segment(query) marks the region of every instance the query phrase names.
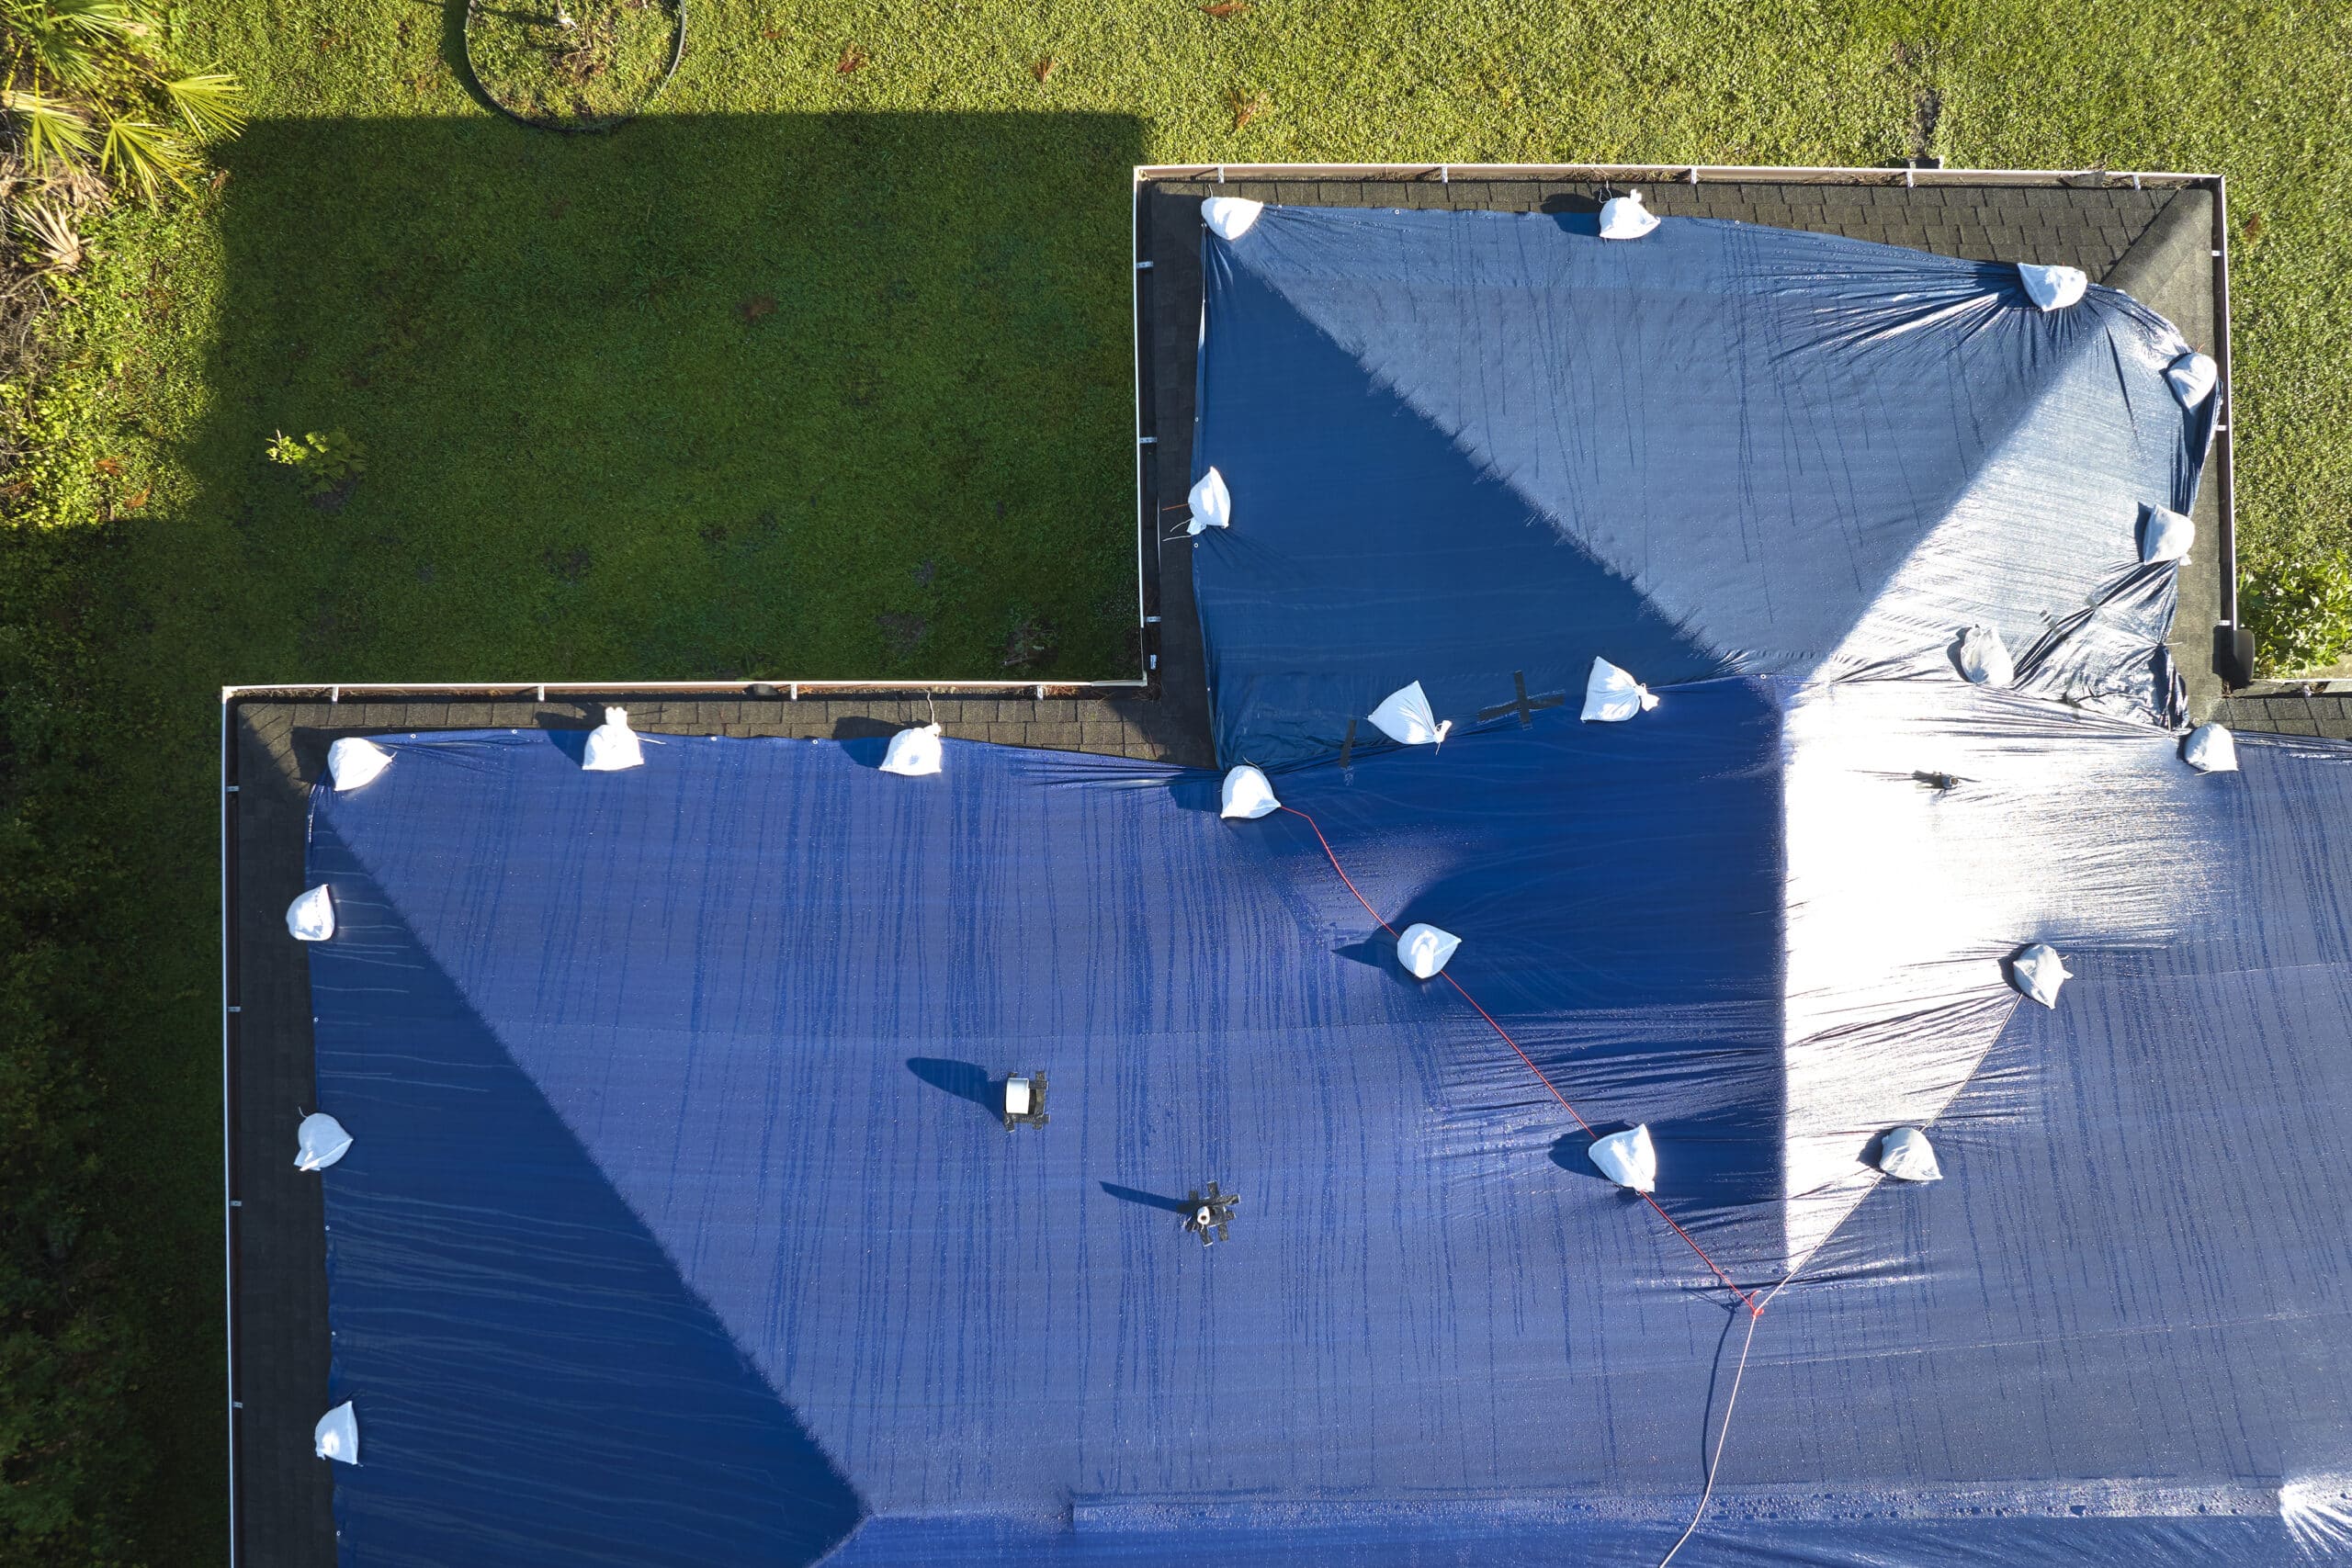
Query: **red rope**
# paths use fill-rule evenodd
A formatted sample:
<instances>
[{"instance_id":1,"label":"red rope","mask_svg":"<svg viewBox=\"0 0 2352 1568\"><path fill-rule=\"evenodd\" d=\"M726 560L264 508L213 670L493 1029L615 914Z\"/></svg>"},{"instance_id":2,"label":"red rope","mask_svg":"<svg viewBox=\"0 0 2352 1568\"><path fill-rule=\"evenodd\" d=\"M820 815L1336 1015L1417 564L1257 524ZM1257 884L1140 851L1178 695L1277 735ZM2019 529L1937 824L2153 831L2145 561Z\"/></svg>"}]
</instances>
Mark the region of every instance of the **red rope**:
<instances>
[{"instance_id":1,"label":"red rope","mask_svg":"<svg viewBox=\"0 0 2352 1568\"><path fill-rule=\"evenodd\" d=\"M1589 1137L1599 1137L1591 1125L1503 1026L1451 975L1441 972L1441 976L1469 1004L1570 1115ZM1641 1193L1643 1200L1681 1239L1725 1288L1747 1305L1752 1316L1760 1315L1763 1309L1750 1293L1740 1289L1650 1193ZM1382 929L1396 938L1398 934L1349 877L1318 825L1309 814L1285 805L1280 808L1306 821L1340 881Z\"/></svg>"}]
</instances>

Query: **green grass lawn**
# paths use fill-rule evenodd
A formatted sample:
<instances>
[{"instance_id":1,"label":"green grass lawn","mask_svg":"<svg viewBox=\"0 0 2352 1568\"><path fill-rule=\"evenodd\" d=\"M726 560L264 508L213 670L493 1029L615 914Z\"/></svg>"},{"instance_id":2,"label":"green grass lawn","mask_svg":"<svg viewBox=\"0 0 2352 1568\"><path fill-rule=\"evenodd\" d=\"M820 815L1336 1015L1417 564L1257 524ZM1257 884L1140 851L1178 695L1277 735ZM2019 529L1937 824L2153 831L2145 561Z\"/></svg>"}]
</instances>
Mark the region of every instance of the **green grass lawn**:
<instances>
[{"instance_id":1,"label":"green grass lawn","mask_svg":"<svg viewBox=\"0 0 2352 1568\"><path fill-rule=\"evenodd\" d=\"M118 1243L119 1260L84 1282L133 1345L134 1388L87 1387L89 1432L147 1434L119 1511L136 1561L219 1562L223 1536L213 761L220 683L369 679L998 676L1014 626L1050 626L1052 652L1017 673L1077 678L1134 672L1126 171L1136 161L1419 160L1880 164L1910 147L1925 94L1941 103L1932 146L1954 164L2219 170L2233 179L2240 535L2250 565L2352 543L2352 11L2312 4L1937 3L1475 4L1473 0L1265 0L1221 19L1186 0L693 0L684 65L652 115L609 136L566 138L503 122L470 97L453 70L455 11L435 0L189 0L176 23L179 53L243 73L257 121L219 157L228 179L165 215L119 218L62 326L66 366L30 408L40 447L15 508L0 626L12 811L0 851L17 944L11 1028L53 1034L50 1071L86 1082L107 1113L79 1213ZM349 432L368 467L337 508L315 506L262 453L277 430Z\"/></svg>"}]
</instances>

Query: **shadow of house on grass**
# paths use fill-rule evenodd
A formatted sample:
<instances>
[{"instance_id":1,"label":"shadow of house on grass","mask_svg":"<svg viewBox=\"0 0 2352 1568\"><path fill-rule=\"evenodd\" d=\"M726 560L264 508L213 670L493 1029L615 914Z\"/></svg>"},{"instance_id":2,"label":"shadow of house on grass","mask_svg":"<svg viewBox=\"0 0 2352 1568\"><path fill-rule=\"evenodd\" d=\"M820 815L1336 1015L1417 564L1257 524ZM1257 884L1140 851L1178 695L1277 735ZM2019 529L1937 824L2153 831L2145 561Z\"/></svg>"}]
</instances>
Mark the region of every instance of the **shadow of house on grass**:
<instances>
[{"instance_id":1,"label":"shadow of house on grass","mask_svg":"<svg viewBox=\"0 0 2352 1568\"><path fill-rule=\"evenodd\" d=\"M560 136L492 118L260 121L220 152L232 175L217 204L228 273L206 423L187 455L202 489L192 520L217 554L262 565L242 590L266 645L296 655L245 679L560 678L1127 677L1135 598L1128 248L1129 168L1141 159L1141 124L1126 116L1053 114L655 115L604 135ZM367 464L339 511L321 512L261 452L274 431L348 431ZM1050 668L1004 668L1005 626L1016 608L1062 630ZM928 630L911 650L888 627L917 620Z\"/></svg>"}]
</instances>

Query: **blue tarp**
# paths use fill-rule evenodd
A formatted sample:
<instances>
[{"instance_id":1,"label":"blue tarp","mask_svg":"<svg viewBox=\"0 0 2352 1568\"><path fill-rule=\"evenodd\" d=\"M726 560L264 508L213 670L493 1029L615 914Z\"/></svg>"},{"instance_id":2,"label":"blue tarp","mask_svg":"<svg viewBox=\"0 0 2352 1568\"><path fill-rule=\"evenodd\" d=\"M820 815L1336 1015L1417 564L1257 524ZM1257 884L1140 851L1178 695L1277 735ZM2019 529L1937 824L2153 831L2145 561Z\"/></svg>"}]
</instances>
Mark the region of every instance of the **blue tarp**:
<instances>
[{"instance_id":1,"label":"blue tarp","mask_svg":"<svg viewBox=\"0 0 2352 1568\"><path fill-rule=\"evenodd\" d=\"M587 773L578 731L394 736L381 778L313 798L309 863L339 922L311 955L320 1100L356 1139L325 1182L335 1399L355 1402L363 1462L334 1472L346 1565L1258 1563L1292 1568L1659 1562L1693 1517L1737 1387L1710 1506L1679 1565L2270 1563L2352 1551L2352 1169L2334 1155L2352 1106L2352 749L2243 736L2243 773L2198 774L2182 761L2165 636L2177 569L2133 562L2138 507L2188 504L2209 416L2183 413L2156 378L2171 329L2114 294L2043 318L1998 270L1729 225L1668 223L1619 256L1570 220L1270 211L1236 244L1213 239L1202 449L1233 480L1234 525L1196 552L1225 754L1266 759L1287 811L1225 821L1213 773L949 741L936 777L881 773L882 744L646 737L641 769ZM1576 690L1598 651L1660 688L1655 712L1587 725L1569 703L1476 720L1514 688ZM1442 747L1330 749L1381 694L1418 677L1458 728ZM1590 1140L1640 1122L1659 1151L1655 1207L1598 1176ZM1943 644L1981 620L2021 654L2016 691L1966 685ZM1945 1179L1882 1184L1870 1152L1897 1124L1928 1129ZM2052 1010L2019 1001L2004 964L2029 942L2058 946L2074 976ZM1464 939L1442 978L1407 976L1392 932L1421 919ZM1204 1249L1179 1216L1210 1179L1242 1195L1228 1241ZM1044 1072L1047 1123L1007 1129L1005 1076Z\"/></svg>"},{"instance_id":2,"label":"blue tarp","mask_svg":"<svg viewBox=\"0 0 2352 1568\"><path fill-rule=\"evenodd\" d=\"M1194 477L1216 467L1232 493L1233 524L1196 540L1193 565L1222 760L1267 763L1330 752L1384 695L1418 678L1442 717L1461 719L1512 698L1516 671L1537 691L1578 691L1596 654L1654 685L1730 672L1841 676L1939 647L1972 622L1994 626L2018 652L2132 570L2143 506L2187 511L2211 431L2212 400L2184 413L2162 372L2188 345L2162 318L2105 288L2060 312L2036 310L2013 267L1737 222L1672 219L1635 243L1600 241L1591 216L1274 207L1233 242L1207 232Z\"/></svg>"},{"instance_id":3,"label":"blue tarp","mask_svg":"<svg viewBox=\"0 0 2352 1568\"><path fill-rule=\"evenodd\" d=\"M1577 1126L1456 993L1408 979L1299 816L1220 821L1211 778L1125 761L949 743L942 776L908 781L875 772L878 744L662 739L636 773L582 773L573 738L528 731L403 739L377 784L314 803L311 872L334 888L341 929L312 954L322 1100L357 1139L327 1181L336 1397L357 1401L366 1461L335 1478L347 1563L807 1562L865 1518L839 1562L1653 1562L1689 1515L1744 1317L1673 1233L1589 1169ZM2280 1483L2352 1470L2345 1166L2324 1155L2352 1110L2343 1021L2352 1004L2352 847L2315 829L2352 807L2352 753L2246 737L2244 776L2191 774L2160 732L1970 692L1959 725L2006 753L2038 745L2061 799L2120 755L2168 783L2064 805L2076 832L2196 844L2206 880L2158 897L2198 919L2161 946L2076 916L2062 1008L2022 1010L1934 1128L1946 1181L1870 1193L1760 1321L1715 1509L1682 1562L2281 1561ZM1791 691L1729 680L1680 690L1644 723L1600 728L1553 711L1422 749L1277 776L1375 906L1465 936L1450 969L1601 1130L1645 1120L1659 1137L1663 1203L1747 1287L1782 1273L1780 770ZM1213 1177L1244 1195L1230 1243L1206 1251L1180 1232L1175 1201ZM1007 1133L993 1099L1007 1071L1047 1071L1049 1125Z\"/></svg>"}]
</instances>

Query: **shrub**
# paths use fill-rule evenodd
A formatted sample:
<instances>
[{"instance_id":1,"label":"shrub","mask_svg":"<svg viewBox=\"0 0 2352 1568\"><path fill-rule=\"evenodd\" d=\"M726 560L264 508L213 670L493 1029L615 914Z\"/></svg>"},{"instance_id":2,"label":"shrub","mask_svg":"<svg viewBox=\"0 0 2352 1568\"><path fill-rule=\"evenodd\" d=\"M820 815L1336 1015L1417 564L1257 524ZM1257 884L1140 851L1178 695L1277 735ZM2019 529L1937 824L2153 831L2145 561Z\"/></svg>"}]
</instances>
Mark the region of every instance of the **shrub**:
<instances>
[{"instance_id":1,"label":"shrub","mask_svg":"<svg viewBox=\"0 0 2352 1568\"><path fill-rule=\"evenodd\" d=\"M306 493L314 497L329 496L347 488L365 468L365 447L339 427L322 434L313 432L298 438L277 431L265 451L270 461L293 468Z\"/></svg>"},{"instance_id":2,"label":"shrub","mask_svg":"<svg viewBox=\"0 0 2352 1568\"><path fill-rule=\"evenodd\" d=\"M163 50L164 20L155 0L0 0L0 52L6 66L0 109L13 124L23 160L36 177L51 179L98 171L153 202L166 184L187 190L198 163L202 142L236 134L244 120L241 85L227 73L181 72L171 66Z\"/></svg>"},{"instance_id":3,"label":"shrub","mask_svg":"<svg viewBox=\"0 0 2352 1568\"><path fill-rule=\"evenodd\" d=\"M2333 664L2352 649L2352 554L2340 550L2296 560L2264 563L2249 572L2244 584L2242 617L2255 634L2257 673L2273 678L2310 671Z\"/></svg>"},{"instance_id":4,"label":"shrub","mask_svg":"<svg viewBox=\"0 0 2352 1568\"><path fill-rule=\"evenodd\" d=\"M102 816L82 808L103 723L78 700L94 672L68 609L88 588L91 547L84 536L14 528L0 536L0 592L17 614L0 636L0 1562L24 1568L116 1565L136 1561L137 1510L153 1475L153 1452L131 1422L130 1404L150 1363L122 1237L104 1220L109 1191L100 1160L101 1116L108 1096L101 1036L119 954L109 952L105 925L126 892Z\"/></svg>"}]
</instances>

